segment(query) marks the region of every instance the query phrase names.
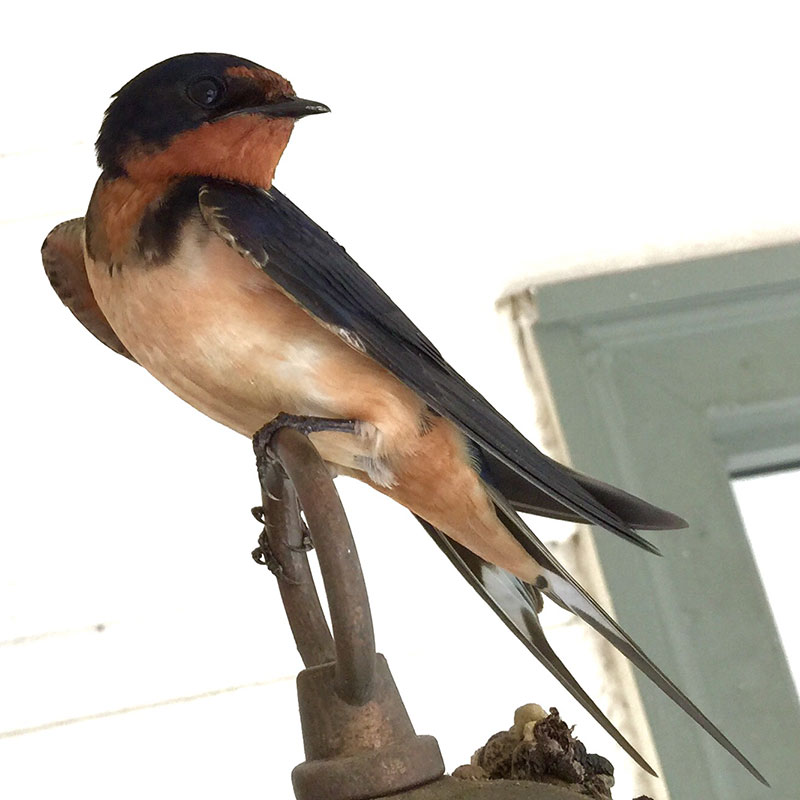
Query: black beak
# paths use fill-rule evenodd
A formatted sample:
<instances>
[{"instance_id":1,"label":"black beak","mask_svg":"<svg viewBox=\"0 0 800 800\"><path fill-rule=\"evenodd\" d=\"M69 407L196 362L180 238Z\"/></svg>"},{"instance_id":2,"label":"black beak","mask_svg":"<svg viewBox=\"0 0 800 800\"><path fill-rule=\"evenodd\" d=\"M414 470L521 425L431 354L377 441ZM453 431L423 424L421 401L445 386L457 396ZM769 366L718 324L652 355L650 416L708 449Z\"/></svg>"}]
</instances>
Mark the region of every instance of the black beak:
<instances>
[{"instance_id":1,"label":"black beak","mask_svg":"<svg viewBox=\"0 0 800 800\"><path fill-rule=\"evenodd\" d=\"M241 115L259 115L274 118L282 118L299 119L306 116L331 112L329 107L321 103L296 97L283 99L267 104L242 108L231 111L215 118L214 122Z\"/></svg>"},{"instance_id":2,"label":"black beak","mask_svg":"<svg viewBox=\"0 0 800 800\"><path fill-rule=\"evenodd\" d=\"M298 119L306 116L331 112L329 107L321 103L300 98L289 98L259 107L258 112L266 116L273 117L280 117Z\"/></svg>"}]
</instances>

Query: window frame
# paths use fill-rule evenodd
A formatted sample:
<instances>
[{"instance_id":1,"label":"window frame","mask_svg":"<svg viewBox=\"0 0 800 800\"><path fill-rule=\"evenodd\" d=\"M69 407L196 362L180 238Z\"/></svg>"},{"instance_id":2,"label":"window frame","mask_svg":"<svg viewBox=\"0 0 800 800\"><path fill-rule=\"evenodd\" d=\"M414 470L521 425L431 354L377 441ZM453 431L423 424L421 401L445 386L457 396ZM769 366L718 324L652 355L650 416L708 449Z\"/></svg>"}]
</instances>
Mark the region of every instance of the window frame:
<instances>
[{"instance_id":1,"label":"window frame","mask_svg":"<svg viewBox=\"0 0 800 800\"><path fill-rule=\"evenodd\" d=\"M591 534L612 606L620 623L773 783L771 798L790 798L796 791L797 744L800 740L800 706L731 488L730 476L779 468L800 462L800 243L790 243L587 276L539 281L505 298L552 448L577 467L687 517L688 530L650 534L666 556L657 559L604 532ZM637 672L635 677L671 796L751 800L763 790L707 735ZM800 524L787 519L787 548L800 559Z\"/></svg>"}]
</instances>

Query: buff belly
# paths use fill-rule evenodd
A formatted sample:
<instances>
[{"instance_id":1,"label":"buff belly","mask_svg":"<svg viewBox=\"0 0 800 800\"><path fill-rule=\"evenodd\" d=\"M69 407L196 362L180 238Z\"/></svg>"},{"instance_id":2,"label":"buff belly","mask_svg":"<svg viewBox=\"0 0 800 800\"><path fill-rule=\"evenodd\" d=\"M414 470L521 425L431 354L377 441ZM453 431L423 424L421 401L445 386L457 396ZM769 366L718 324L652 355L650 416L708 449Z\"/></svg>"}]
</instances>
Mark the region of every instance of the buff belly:
<instances>
[{"instance_id":1,"label":"buff belly","mask_svg":"<svg viewBox=\"0 0 800 800\"><path fill-rule=\"evenodd\" d=\"M273 281L215 237L185 236L176 257L166 265L124 264L109 271L108 265L86 258L87 272L96 300L117 335L140 364L169 389L206 415L249 437L280 412L361 420L362 435L320 434L314 438L325 459L341 466L360 469L391 452L406 452L420 434L425 408L421 400L388 372L320 324L277 287Z\"/></svg>"}]
</instances>

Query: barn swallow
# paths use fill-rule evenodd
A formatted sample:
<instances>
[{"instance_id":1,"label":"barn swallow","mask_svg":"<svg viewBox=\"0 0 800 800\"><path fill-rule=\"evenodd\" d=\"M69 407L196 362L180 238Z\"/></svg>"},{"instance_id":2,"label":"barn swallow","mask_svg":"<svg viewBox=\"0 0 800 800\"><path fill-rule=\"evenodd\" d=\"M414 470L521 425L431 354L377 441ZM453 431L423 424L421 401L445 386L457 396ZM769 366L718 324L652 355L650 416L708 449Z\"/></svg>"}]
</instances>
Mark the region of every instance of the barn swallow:
<instances>
[{"instance_id":1,"label":"barn swallow","mask_svg":"<svg viewBox=\"0 0 800 800\"><path fill-rule=\"evenodd\" d=\"M136 362L196 409L250 438L279 413L355 422L351 430L317 430L309 436L333 472L359 479L410 509L461 573L519 639L643 768L656 774L586 694L547 643L538 619L543 595L586 621L623 653L765 785L765 779L743 755L659 669L554 558L521 518L520 512L596 524L652 552L658 551L636 531L684 528L684 520L616 488L563 466L542 454L449 365L432 343L333 239L272 185L276 168L297 119L330 111L324 104L298 98L287 79L255 63L229 55L198 53L174 57L145 70L117 92L105 115L96 146L100 174L85 217L56 226L43 245L43 262L54 288L76 317L103 343Z\"/></svg>"}]
</instances>

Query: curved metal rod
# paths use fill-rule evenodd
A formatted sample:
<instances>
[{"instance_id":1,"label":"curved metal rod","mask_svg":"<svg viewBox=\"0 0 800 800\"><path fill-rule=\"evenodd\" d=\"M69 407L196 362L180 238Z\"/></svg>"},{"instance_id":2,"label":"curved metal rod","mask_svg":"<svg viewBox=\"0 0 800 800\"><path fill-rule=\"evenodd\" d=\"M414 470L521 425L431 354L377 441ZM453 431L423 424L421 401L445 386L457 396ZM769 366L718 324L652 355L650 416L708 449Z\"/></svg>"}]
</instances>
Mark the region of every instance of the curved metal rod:
<instances>
[{"instance_id":1,"label":"curved metal rod","mask_svg":"<svg viewBox=\"0 0 800 800\"><path fill-rule=\"evenodd\" d=\"M298 651L306 667L329 663L336 659L334 643L323 612L305 551L297 496L293 485L276 462L266 461L258 471L261 482L263 518L269 551L280 566L278 584L281 597Z\"/></svg>"},{"instance_id":2,"label":"curved metal rod","mask_svg":"<svg viewBox=\"0 0 800 800\"><path fill-rule=\"evenodd\" d=\"M328 603L333 631L336 663L335 689L339 697L350 705L362 705L371 698L375 667L375 643L370 609L363 575L350 528L343 507L328 470L317 451L305 435L291 428L281 428L272 436L271 447L290 479L304 512L313 544L317 553ZM284 510L296 508L296 502L282 503ZM306 561L305 554L293 550L292 554ZM287 607L290 620L295 610ZM316 610L310 610L311 615L316 617ZM293 632L297 626L292 622Z\"/></svg>"}]
</instances>

